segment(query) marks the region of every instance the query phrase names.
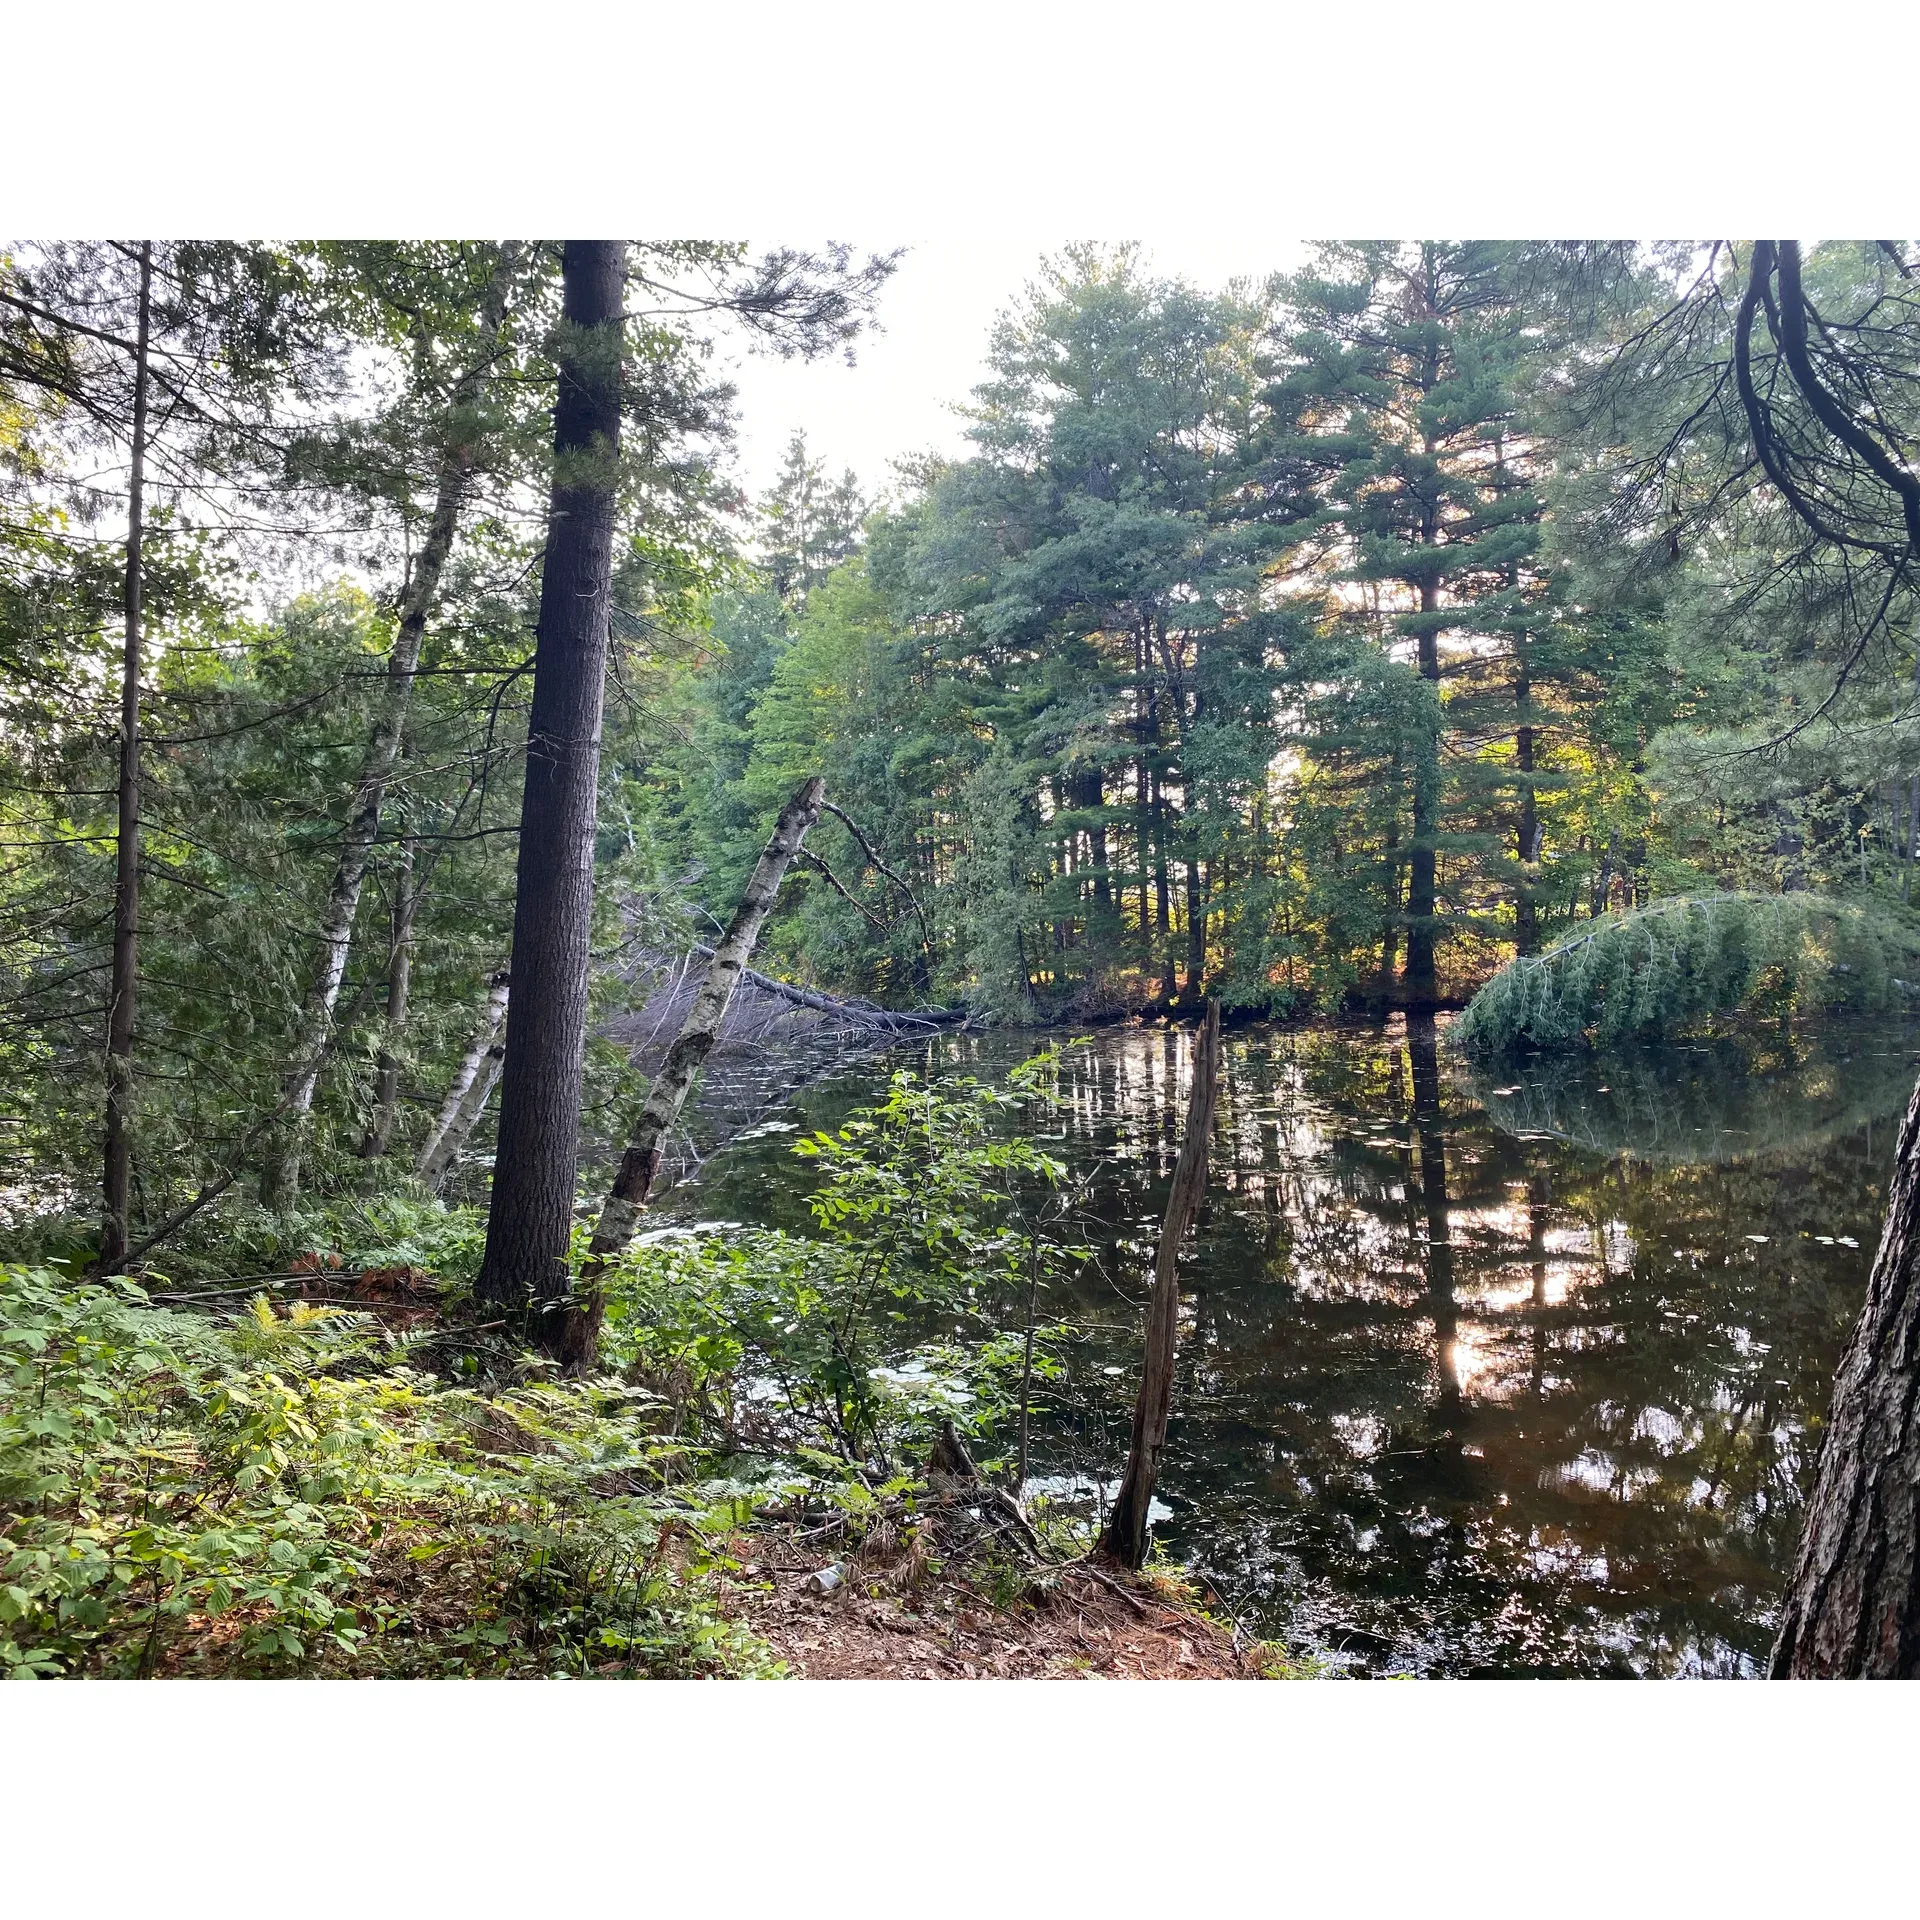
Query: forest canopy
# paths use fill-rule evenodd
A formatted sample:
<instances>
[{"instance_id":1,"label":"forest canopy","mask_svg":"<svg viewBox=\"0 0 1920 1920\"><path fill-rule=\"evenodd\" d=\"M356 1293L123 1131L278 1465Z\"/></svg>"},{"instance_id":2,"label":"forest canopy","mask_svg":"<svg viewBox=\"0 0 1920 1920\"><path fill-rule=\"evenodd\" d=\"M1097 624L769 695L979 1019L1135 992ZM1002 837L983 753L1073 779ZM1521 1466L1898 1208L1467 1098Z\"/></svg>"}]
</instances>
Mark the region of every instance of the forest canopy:
<instances>
[{"instance_id":1,"label":"forest canopy","mask_svg":"<svg viewBox=\"0 0 1920 1920\"><path fill-rule=\"evenodd\" d=\"M733 398L706 370L716 325L788 354L845 350L883 287L888 262L691 244L632 251L595 855L596 1007L610 1010L622 945L682 950L726 921L779 805L807 775L829 768L834 803L761 936L763 969L826 991L1016 1021L1075 1020L1197 1003L1268 1015L1463 1000L1509 956L1533 954L1596 915L1682 894L1806 892L1906 909L1919 827L1913 582L1881 561L1899 521L1837 546L1797 536L1770 470L1812 498L1838 471L1776 394L1790 345L1752 347L1745 244L1659 247L1420 242L1325 245L1301 271L1215 291L1160 277L1135 247L1069 247L1002 314L960 458L907 460L878 501L794 444L772 490L749 499L727 478ZM560 261L538 243L210 245L152 246L144 323L136 247L14 247L0 266L0 650L4 650L6 1179L30 1213L89 1214L113 956L135 334L148 340L141 581L138 1047L127 1037L130 1210L150 1232L213 1181L270 1209L419 1164L507 964L540 566ZM1899 245L1822 243L1803 266L1827 340L1889 360L1891 405L1912 394L1912 264ZM617 1049L593 1047L587 1122L633 1098ZM1754 442L1742 385L1784 422L1783 455Z\"/></svg>"}]
</instances>

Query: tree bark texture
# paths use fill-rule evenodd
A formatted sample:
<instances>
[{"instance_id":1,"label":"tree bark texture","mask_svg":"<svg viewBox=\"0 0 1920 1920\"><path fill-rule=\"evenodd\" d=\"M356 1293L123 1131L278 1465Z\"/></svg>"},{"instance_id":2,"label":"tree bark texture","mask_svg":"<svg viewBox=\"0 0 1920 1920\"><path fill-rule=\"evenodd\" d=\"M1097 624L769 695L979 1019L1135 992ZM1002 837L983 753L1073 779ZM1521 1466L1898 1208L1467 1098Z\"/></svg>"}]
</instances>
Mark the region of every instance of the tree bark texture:
<instances>
[{"instance_id":1,"label":"tree bark texture","mask_svg":"<svg viewBox=\"0 0 1920 1920\"><path fill-rule=\"evenodd\" d=\"M300 1154L351 947L360 896L378 833L386 794L400 757L425 631L456 535L479 450L456 433L439 457L434 505L423 543L401 599L398 626L373 727L352 798L349 819L318 929L319 960L300 1011L284 1093L285 1117L271 1139L262 1176L262 1199L277 1210L290 1208L298 1196ZM499 342L516 248L503 245L487 297L485 346L452 390L455 414L477 398Z\"/></svg>"},{"instance_id":2,"label":"tree bark texture","mask_svg":"<svg viewBox=\"0 0 1920 1920\"><path fill-rule=\"evenodd\" d=\"M486 1250L477 1283L479 1298L501 1306L564 1309L570 1294L568 1267L586 1025L596 812L619 448L623 338L624 242L568 241L563 254L563 321L556 343L555 463L541 595L518 854L513 942L514 1012L507 1030L498 1136ZM563 1309L542 1313L539 1338L557 1352L565 1337Z\"/></svg>"},{"instance_id":3,"label":"tree bark texture","mask_svg":"<svg viewBox=\"0 0 1920 1920\"><path fill-rule=\"evenodd\" d=\"M140 688L143 649L144 529L144 472L148 427L152 242L141 243L127 533L123 595L124 627L118 783L118 810L111 984L107 1026L106 1099L103 1162L103 1232L97 1268L102 1275L119 1273L126 1264L129 1249L135 1085L133 1051L137 1007L141 820Z\"/></svg>"},{"instance_id":4,"label":"tree bark texture","mask_svg":"<svg viewBox=\"0 0 1920 1920\"><path fill-rule=\"evenodd\" d=\"M1178 1251L1185 1232L1196 1218L1206 1185L1209 1149L1218 1088L1220 1049L1220 1005L1216 999L1210 1003L1195 1049L1189 1110L1158 1251L1147 1320L1145 1360L1125 1470L1098 1551L1131 1568L1140 1568L1146 1558L1149 1514L1170 1421L1178 1322Z\"/></svg>"},{"instance_id":5,"label":"tree bark texture","mask_svg":"<svg viewBox=\"0 0 1920 1920\"><path fill-rule=\"evenodd\" d=\"M492 976L482 1017L448 1088L433 1127L421 1149L416 1165L420 1177L437 1194L480 1116L498 1079L505 1052L500 1040L509 1005L510 975L505 969Z\"/></svg>"},{"instance_id":6,"label":"tree bark texture","mask_svg":"<svg viewBox=\"0 0 1920 1920\"><path fill-rule=\"evenodd\" d=\"M1437 855L1435 842L1440 829L1440 739L1438 635L1431 624L1422 624L1419 635L1419 672L1435 691L1432 737L1420 741L1413 771L1414 785L1407 908L1406 962L1403 978L1405 998L1410 1006L1431 1006L1437 998L1436 950L1437 940ZM1420 584L1421 614L1433 615L1439 608L1439 588L1431 577Z\"/></svg>"},{"instance_id":7,"label":"tree bark texture","mask_svg":"<svg viewBox=\"0 0 1920 1920\"><path fill-rule=\"evenodd\" d=\"M1813 1491L1769 1669L1774 1678L1920 1678L1920 1206L1920 1090L1918 1085L1902 1124L1886 1219L1864 1305L1838 1369Z\"/></svg>"},{"instance_id":8,"label":"tree bark texture","mask_svg":"<svg viewBox=\"0 0 1920 1920\"><path fill-rule=\"evenodd\" d=\"M602 1310L601 1275L607 1262L628 1247L650 1199L667 1138L677 1123L700 1068L714 1044L722 1020L789 867L823 808L825 778L816 775L801 786L785 805L727 929L712 953L703 982L655 1079L596 1224L583 1277L581 1308L572 1331L568 1359L583 1365L591 1358Z\"/></svg>"}]
</instances>

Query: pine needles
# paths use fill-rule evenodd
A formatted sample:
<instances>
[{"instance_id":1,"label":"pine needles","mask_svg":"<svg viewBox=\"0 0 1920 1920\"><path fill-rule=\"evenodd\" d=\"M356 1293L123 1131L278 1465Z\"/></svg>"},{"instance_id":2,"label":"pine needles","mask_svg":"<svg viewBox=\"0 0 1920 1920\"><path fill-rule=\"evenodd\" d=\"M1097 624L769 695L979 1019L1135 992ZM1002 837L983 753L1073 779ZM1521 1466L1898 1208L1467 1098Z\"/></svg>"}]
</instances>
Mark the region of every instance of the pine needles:
<instances>
[{"instance_id":1,"label":"pine needles","mask_svg":"<svg viewBox=\"0 0 1920 1920\"><path fill-rule=\"evenodd\" d=\"M1816 1011L1878 1012L1900 1003L1920 969L1920 928L1890 910L1808 893L1769 895L1729 892L1667 901L1627 914L1608 914L1538 955L1514 959L1476 994L1454 1029L1455 1043L1481 1055L1523 1045L1556 1050L1657 1037L1708 1016L1742 1011L1781 1017Z\"/></svg>"}]
</instances>

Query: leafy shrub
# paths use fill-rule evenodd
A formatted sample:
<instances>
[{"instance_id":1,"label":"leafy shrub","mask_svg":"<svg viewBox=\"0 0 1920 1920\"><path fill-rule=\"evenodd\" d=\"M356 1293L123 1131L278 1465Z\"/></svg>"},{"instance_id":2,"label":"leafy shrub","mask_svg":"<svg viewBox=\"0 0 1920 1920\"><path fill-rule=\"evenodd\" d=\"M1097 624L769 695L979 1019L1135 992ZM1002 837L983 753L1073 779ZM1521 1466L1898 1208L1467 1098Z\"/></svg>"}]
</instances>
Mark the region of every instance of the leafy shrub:
<instances>
[{"instance_id":1,"label":"leafy shrub","mask_svg":"<svg viewBox=\"0 0 1920 1920\"><path fill-rule=\"evenodd\" d=\"M885 1477L924 1449L943 1418L975 1437L1003 1431L1026 1366L1025 1328L1005 1324L1045 1278L1086 1253L1048 1230L1064 1217L1051 1203L1065 1168L1009 1122L1054 1099L1052 1054L1043 1054L1019 1067L1002 1090L963 1076L934 1082L904 1071L893 1076L885 1101L852 1117L836 1134L818 1132L795 1143L794 1153L817 1164L824 1178L809 1202L816 1231L668 1230L639 1240L609 1277L606 1335L608 1355L673 1406L672 1431L775 1451L806 1448ZM1043 1328L1035 1328L1034 1377L1045 1380L1059 1371Z\"/></svg>"}]
</instances>

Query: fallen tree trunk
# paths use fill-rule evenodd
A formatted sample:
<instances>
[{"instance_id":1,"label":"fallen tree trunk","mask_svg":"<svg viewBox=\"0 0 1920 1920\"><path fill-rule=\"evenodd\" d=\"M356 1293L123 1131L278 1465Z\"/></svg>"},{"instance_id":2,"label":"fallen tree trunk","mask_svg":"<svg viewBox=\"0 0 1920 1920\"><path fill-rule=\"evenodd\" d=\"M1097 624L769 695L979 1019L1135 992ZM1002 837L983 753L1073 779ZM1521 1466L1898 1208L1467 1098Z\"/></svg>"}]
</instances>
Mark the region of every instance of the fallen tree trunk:
<instances>
[{"instance_id":1,"label":"fallen tree trunk","mask_svg":"<svg viewBox=\"0 0 1920 1920\"><path fill-rule=\"evenodd\" d=\"M787 871L820 813L825 781L817 775L805 782L784 807L726 932L714 950L703 981L671 1050L657 1075L596 1224L563 1356L576 1370L590 1363L596 1345L603 1304L601 1279L606 1263L626 1249L648 1204L667 1136L678 1120L701 1064L712 1048L722 1018Z\"/></svg>"},{"instance_id":2,"label":"fallen tree trunk","mask_svg":"<svg viewBox=\"0 0 1920 1920\"><path fill-rule=\"evenodd\" d=\"M479 1024L446 1093L433 1128L421 1150L416 1169L431 1190L438 1192L483 1110L500 1075L504 1052L501 1036L509 1002L510 974L504 969L491 977L486 1005Z\"/></svg>"},{"instance_id":3,"label":"fallen tree trunk","mask_svg":"<svg viewBox=\"0 0 1920 1920\"><path fill-rule=\"evenodd\" d=\"M745 966L739 972L740 982L801 1008L837 1016L859 1014L877 1026L909 1031L925 1027L963 1023L968 1017L965 1007L927 1008L904 1010L886 1008L860 996L833 997L779 981ZM692 950L711 959L716 949L695 942Z\"/></svg>"},{"instance_id":4,"label":"fallen tree trunk","mask_svg":"<svg viewBox=\"0 0 1920 1920\"><path fill-rule=\"evenodd\" d=\"M1220 1003L1211 1000L1195 1049L1189 1110L1157 1255L1153 1289L1148 1308L1143 1375L1133 1421L1129 1453L1119 1489L1096 1552L1137 1571L1146 1558L1149 1514L1169 1427L1178 1325L1178 1250L1185 1233L1197 1215L1206 1185L1209 1146L1217 1095L1220 1043Z\"/></svg>"}]
</instances>

